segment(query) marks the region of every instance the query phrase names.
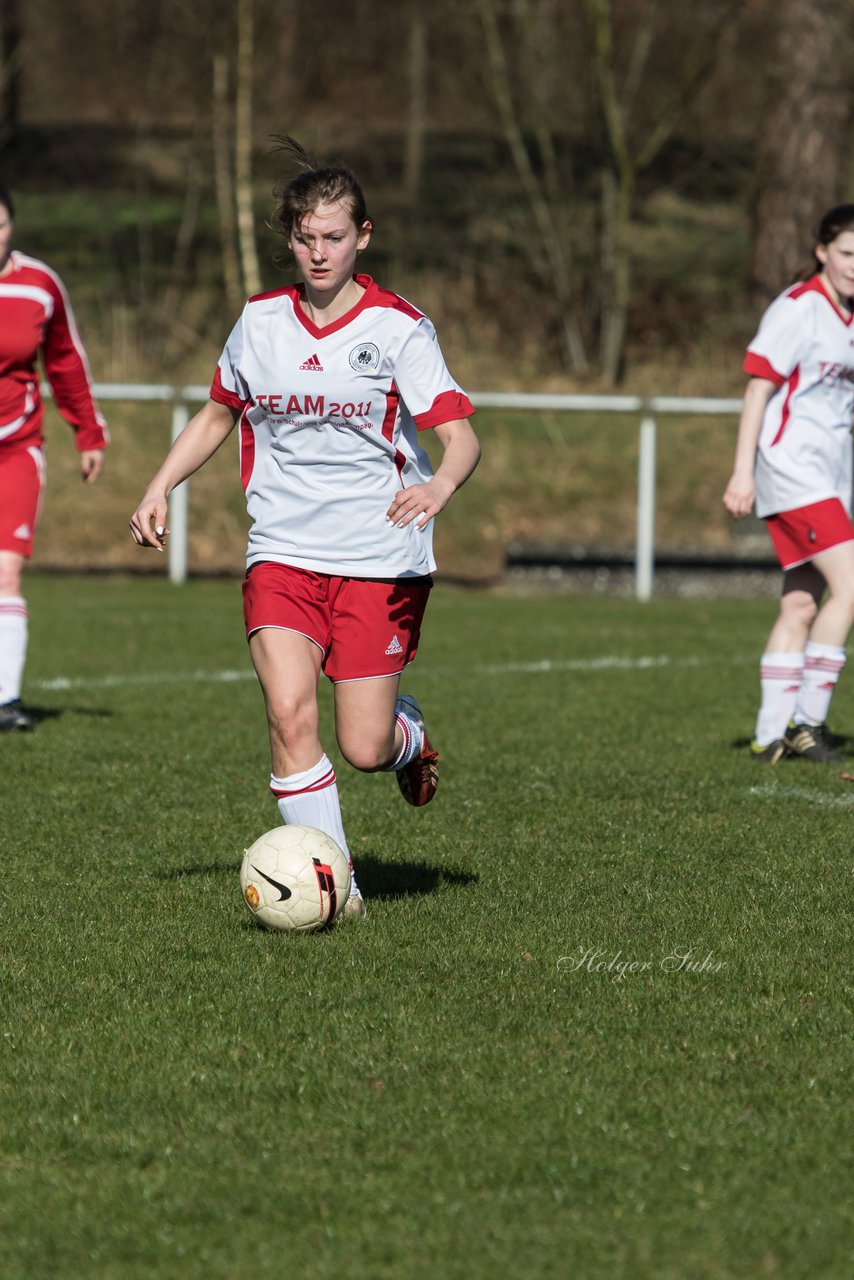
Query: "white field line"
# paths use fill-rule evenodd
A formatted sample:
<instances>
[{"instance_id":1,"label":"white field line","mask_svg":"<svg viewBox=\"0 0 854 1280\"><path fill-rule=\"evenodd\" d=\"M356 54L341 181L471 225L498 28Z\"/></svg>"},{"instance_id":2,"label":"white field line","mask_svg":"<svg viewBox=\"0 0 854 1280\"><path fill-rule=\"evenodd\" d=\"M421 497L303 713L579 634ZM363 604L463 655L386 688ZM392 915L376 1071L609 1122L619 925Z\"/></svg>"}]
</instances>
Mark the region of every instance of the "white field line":
<instances>
[{"instance_id":1,"label":"white field line","mask_svg":"<svg viewBox=\"0 0 854 1280\"><path fill-rule=\"evenodd\" d=\"M653 657L624 658L613 656L604 656L595 658L553 661L548 659L541 660L480 665L474 668L477 674L490 675L521 674L548 674L571 671L626 670L641 670L662 668L675 665L684 666L693 666L702 664L699 658L692 658L674 661L670 656L662 655Z\"/></svg>"},{"instance_id":2,"label":"white field line","mask_svg":"<svg viewBox=\"0 0 854 1280\"><path fill-rule=\"evenodd\" d=\"M588 659L546 660L478 665L473 668L475 674L488 676L553 674L564 672L595 672L605 670L641 671L665 668L686 668L717 664L719 659L692 657L674 659L667 655L637 657L603 656ZM215 671L125 673L116 675L84 677L56 677L31 681L32 687L45 691L66 691L80 689L105 689L135 686L217 683L229 683L255 679L254 671L250 668ZM425 668L424 674L428 679L432 671Z\"/></svg>"},{"instance_id":3,"label":"white field line","mask_svg":"<svg viewBox=\"0 0 854 1280\"><path fill-rule=\"evenodd\" d=\"M749 790L750 795L765 799L779 800L780 798L803 800L816 806L830 808L849 808L854 807L854 792L841 795L832 795L825 793L812 791L806 788L790 786L777 786L770 782L761 786L752 786Z\"/></svg>"},{"instance_id":4,"label":"white field line","mask_svg":"<svg viewBox=\"0 0 854 1280\"><path fill-rule=\"evenodd\" d=\"M633 658L606 655L592 658L559 660L549 659L476 665L472 669L475 674L501 676L511 674L549 674L565 672L591 672L606 670L644 671L664 668L681 669L725 665L729 666L758 665L758 659L755 654L730 658L690 656L682 658L674 658L668 655L644 656Z\"/></svg>"},{"instance_id":5,"label":"white field line","mask_svg":"<svg viewBox=\"0 0 854 1280\"><path fill-rule=\"evenodd\" d=\"M60 677L31 681L34 687L47 691L63 691L81 689L105 689L135 686L152 686L200 683L230 683L257 678L253 670L225 670L217 672L196 671L192 672L123 674L100 677L84 677L78 678Z\"/></svg>"}]
</instances>

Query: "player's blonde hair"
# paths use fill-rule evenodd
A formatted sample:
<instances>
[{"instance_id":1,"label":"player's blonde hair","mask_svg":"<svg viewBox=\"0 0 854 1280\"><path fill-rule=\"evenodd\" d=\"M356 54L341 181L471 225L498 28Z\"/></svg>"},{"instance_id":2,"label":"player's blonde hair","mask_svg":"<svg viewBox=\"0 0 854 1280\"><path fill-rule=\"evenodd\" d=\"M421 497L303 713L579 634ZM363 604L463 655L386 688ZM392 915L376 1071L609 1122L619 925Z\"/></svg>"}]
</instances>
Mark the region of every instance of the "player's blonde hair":
<instances>
[{"instance_id":1,"label":"player's blonde hair","mask_svg":"<svg viewBox=\"0 0 854 1280\"><path fill-rule=\"evenodd\" d=\"M340 163L322 165L295 139L289 135L280 135L276 137L277 149L284 153L302 169L297 175L282 183L275 191L276 200L271 223L289 240L295 228L321 204L344 203L359 231L369 219L364 194L356 176L348 166Z\"/></svg>"}]
</instances>

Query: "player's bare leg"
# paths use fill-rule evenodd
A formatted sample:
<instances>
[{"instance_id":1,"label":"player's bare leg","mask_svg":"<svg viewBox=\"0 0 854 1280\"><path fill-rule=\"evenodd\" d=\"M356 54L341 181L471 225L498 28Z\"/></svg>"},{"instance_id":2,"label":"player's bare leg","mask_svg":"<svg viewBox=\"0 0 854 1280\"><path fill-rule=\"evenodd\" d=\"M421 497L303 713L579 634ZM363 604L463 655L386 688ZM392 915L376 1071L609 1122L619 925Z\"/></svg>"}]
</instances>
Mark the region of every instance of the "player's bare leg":
<instances>
[{"instance_id":1,"label":"player's bare leg","mask_svg":"<svg viewBox=\"0 0 854 1280\"><path fill-rule=\"evenodd\" d=\"M760 661L761 702L757 717L754 738L751 744L751 755L754 760L774 765L787 754L784 738L793 715L803 675L805 645L825 587L825 581L810 563L785 572L778 616L773 627Z\"/></svg>"},{"instance_id":2,"label":"player's bare leg","mask_svg":"<svg viewBox=\"0 0 854 1280\"><path fill-rule=\"evenodd\" d=\"M402 736L396 725L394 710L400 676L392 675L377 678L337 681L334 686L335 723L338 742L343 755L352 766L364 772L375 772L389 769L402 744Z\"/></svg>"},{"instance_id":3,"label":"player's bare leg","mask_svg":"<svg viewBox=\"0 0 854 1280\"><path fill-rule=\"evenodd\" d=\"M33 730L33 719L21 705L20 692L27 647L27 607L21 592L24 557L14 551L0 550L0 731Z\"/></svg>"},{"instance_id":4,"label":"player's bare leg","mask_svg":"<svg viewBox=\"0 0 854 1280\"><path fill-rule=\"evenodd\" d=\"M283 822L314 827L325 832L339 845L353 866L344 830L335 772L321 745L318 730L317 687L321 668L322 652L318 646L297 632L263 627L250 637L250 653L263 691L269 728L272 772L270 782ZM364 904L353 873L351 884L351 902L345 905L342 915L364 915Z\"/></svg>"},{"instance_id":5,"label":"player's bare leg","mask_svg":"<svg viewBox=\"0 0 854 1280\"><path fill-rule=\"evenodd\" d=\"M826 721L831 699L846 660L846 642L854 621L854 542L846 542L817 555L811 567L829 592L810 628L805 648L804 673L791 724L785 736L786 745L792 753L817 762L840 763L844 758L833 744L826 728Z\"/></svg>"},{"instance_id":6,"label":"player's bare leg","mask_svg":"<svg viewBox=\"0 0 854 1280\"><path fill-rule=\"evenodd\" d=\"M337 736L342 752L351 764L364 771L394 771L402 793L409 803L419 807L431 801L438 784L438 755L426 733L420 707L412 695L398 695L399 676L378 679L340 682L335 685L336 720Z\"/></svg>"},{"instance_id":7,"label":"player's bare leg","mask_svg":"<svg viewBox=\"0 0 854 1280\"><path fill-rule=\"evenodd\" d=\"M283 776L308 769L315 764L322 753L318 730L317 689L323 655L321 649L306 637L294 631L265 627L253 633L249 641L250 654L264 695L270 738L272 773Z\"/></svg>"},{"instance_id":8,"label":"player's bare leg","mask_svg":"<svg viewBox=\"0 0 854 1280\"><path fill-rule=\"evenodd\" d=\"M811 563L788 570L784 573L779 613L766 644L766 653L790 653L803 652L826 588L825 579Z\"/></svg>"},{"instance_id":9,"label":"player's bare leg","mask_svg":"<svg viewBox=\"0 0 854 1280\"><path fill-rule=\"evenodd\" d=\"M829 594L810 629L810 641L843 648L854 623L854 542L845 542L815 557L814 567L827 584Z\"/></svg>"}]
</instances>

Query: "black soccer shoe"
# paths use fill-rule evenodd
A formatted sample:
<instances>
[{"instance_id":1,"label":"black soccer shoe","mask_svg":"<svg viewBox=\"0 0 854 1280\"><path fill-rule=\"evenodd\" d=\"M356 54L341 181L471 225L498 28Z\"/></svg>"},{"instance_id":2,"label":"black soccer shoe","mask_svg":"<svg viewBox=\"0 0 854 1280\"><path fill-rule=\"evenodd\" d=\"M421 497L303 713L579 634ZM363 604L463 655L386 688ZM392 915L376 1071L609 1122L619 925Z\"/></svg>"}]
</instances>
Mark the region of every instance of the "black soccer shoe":
<instances>
[{"instance_id":1,"label":"black soccer shoe","mask_svg":"<svg viewBox=\"0 0 854 1280\"><path fill-rule=\"evenodd\" d=\"M827 729L825 725L796 724L792 723L788 727L784 736L784 743L787 750L793 754L815 762L835 764L843 762L844 757L840 751L832 745Z\"/></svg>"},{"instance_id":2,"label":"black soccer shoe","mask_svg":"<svg viewBox=\"0 0 854 1280\"><path fill-rule=\"evenodd\" d=\"M19 699L15 699L0 706L0 732L7 731L32 731L35 726L32 716L25 711Z\"/></svg>"}]
</instances>

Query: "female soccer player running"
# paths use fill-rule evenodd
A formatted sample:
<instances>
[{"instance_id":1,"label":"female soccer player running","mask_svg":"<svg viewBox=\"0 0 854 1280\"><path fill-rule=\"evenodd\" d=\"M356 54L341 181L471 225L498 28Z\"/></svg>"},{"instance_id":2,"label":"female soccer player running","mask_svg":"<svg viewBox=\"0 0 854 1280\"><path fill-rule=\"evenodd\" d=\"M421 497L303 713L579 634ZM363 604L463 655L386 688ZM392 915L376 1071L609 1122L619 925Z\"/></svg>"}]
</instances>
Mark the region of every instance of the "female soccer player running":
<instances>
[{"instance_id":1,"label":"female soccer player running","mask_svg":"<svg viewBox=\"0 0 854 1280\"><path fill-rule=\"evenodd\" d=\"M854 619L854 528L850 516L852 488L852 418L854 407L854 204L830 209L818 229L814 267L805 280L785 290L768 308L748 349L744 367L749 376L739 428L734 471L723 496L724 505L736 518L748 515L755 499L757 514L765 520L784 573L780 610L761 659L761 701L751 753L757 759L773 764L788 752L818 762L839 762L843 758L830 739L825 725L830 701L846 659L845 644Z\"/></svg>"},{"instance_id":2,"label":"female soccer player running","mask_svg":"<svg viewBox=\"0 0 854 1280\"><path fill-rule=\"evenodd\" d=\"M293 255L300 284L250 298L225 345L207 402L176 441L129 523L136 543L163 550L169 492L213 455L238 422L241 475L251 522L244 587L244 615L250 651L266 704L272 760L271 788L284 821L325 830L348 854L334 769L319 740L317 690L321 670L333 682L336 736L343 756L360 771L394 771L404 797L417 807L431 800L438 782L438 755L425 731L420 707L411 695L398 696L399 675L415 656L433 568L432 521L473 471L479 459L479 443L468 421L474 407L447 371L431 322L410 304L355 270L357 255L367 248L373 229L359 182L344 165L321 167L291 138L282 147L302 169L280 192L273 216ZM435 475L416 435L432 428L444 449ZM345 915L365 915L364 903L355 879Z\"/></svg>"},{"instance_id":3,"label":"female soccer player running","mask_svg":"<svg viewBox=\"0 0 854 1280\"><path fill-rule=\"evenodd\" d=\"M59 277L44 263L12 249L14 207L10 193L0 185L0 731L31 730L34 719L19 701L29 635L27 605L21 593L24 562L31 554L45 476L43 445L43 413L37 365L40 355L59 410L74 429L83 480L92 484L102 472L103 450L108 442L106 425L93 398L86 359L65 289Z\"/></svg>"}]
</instances>

